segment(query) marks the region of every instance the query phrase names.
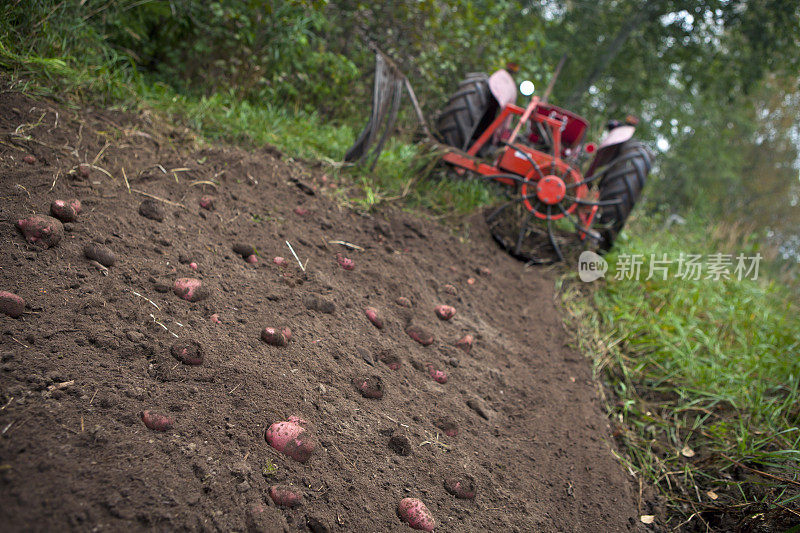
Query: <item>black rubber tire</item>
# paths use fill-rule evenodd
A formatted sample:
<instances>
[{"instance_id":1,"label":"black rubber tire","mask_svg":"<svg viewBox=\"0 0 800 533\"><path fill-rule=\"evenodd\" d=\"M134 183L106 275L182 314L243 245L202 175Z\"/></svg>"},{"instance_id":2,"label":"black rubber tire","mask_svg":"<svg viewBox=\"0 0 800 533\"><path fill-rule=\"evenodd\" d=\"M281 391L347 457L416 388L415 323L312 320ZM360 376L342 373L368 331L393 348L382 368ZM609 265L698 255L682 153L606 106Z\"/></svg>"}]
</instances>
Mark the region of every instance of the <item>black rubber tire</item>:
<instances>
[{"instance_id":1,"label":"black rubber tire","mask_svg":"<svg viewBox=\"0 0 800 533\"><path fill-rule=\"evenodd\" d=\"M437 118L435 126L442 141L447 145L464 150L468 148L480 124L495 103L488 85L488 76L483 73L470 73L459 85L457 90Z\"/></svg>"},{"instance_id":2,"label":"black rubber tire","mask_svg":"<svg viewBox=\"0 0 800 533\"><path fill-rule=\"evenodd\" d=\"M638 200L645 185L647 176L652 168L653 155L649 149L639 141L632 139L623 143L619 146L617 155L611 162L599 184L600 200L605 201L621 199L619 204L601 207L598 222L598 229L602 237L599 245L602 250L609 250L623 228L625 223Z\"/></svg>"}]
</instances>

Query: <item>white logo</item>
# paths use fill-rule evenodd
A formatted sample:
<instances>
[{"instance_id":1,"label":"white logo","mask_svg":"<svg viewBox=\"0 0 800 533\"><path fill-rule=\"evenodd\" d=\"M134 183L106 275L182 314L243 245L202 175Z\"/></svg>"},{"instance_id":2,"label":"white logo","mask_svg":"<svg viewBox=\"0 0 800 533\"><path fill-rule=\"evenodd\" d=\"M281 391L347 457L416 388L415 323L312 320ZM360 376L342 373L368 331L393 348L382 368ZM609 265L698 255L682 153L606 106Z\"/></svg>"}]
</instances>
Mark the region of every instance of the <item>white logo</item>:
<instances>
[{"instance_id":1,"label":"white logo","mask_svg":"<svg viewBox=\"0 0 800 533\"><path fill-rule=\"evenodd\" d=\"M596 253L588 250L582 252L579 257L578 264L578 268L579 278L584 282L592 282L604 276L608 269L608 263L600 256Z\"/></svg>"}]
</instances>

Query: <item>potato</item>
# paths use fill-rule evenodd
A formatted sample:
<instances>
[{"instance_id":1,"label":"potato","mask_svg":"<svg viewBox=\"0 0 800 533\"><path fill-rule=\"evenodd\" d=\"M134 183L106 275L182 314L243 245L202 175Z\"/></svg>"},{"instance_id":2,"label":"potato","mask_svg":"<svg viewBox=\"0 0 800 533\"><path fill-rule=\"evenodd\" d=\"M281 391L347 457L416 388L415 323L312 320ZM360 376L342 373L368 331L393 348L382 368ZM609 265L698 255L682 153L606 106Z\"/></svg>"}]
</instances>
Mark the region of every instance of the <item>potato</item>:
<instances>
[{"instance_id":1,"label":"potato","mask_svg":"<svg viewBox=\"0 0 800 533\"><path fill-rule=\"evenodd\" d=\"M361 377L353 379L353 383L362 396L366 398L377 399L381 399L384 394L384 387L381 378L375 375L368 377Z\"/></svg>"},{"instance_id":2,"label":"potato","mask_svg":"<svg viewBox=\"0 0 800 533\"><path fill-rule=\"evenodd\" d=\"M83 249L84 256L88 259L96 261L106 267L110 267L114 265L116 261L116 255L107 247L97 243L87 243Z\"/></svg>"},{"instance_id":3,"label":"potato","mask_svg":"<svg viewBox=\"0 0 800 533\"><path fill-rule=\"evenodd\" d=\"M58 219L43 215L36 215L23 219L17 220L16 226L28 242L44 248L48 248L56 246L62 240L64 232L63 225Z\"/></svg>"},{"instance_id":4,"label":"potato","mask_svg":"<svg viewBox=\"0 0 800 533\"><path fill-rule=\"evenodd\" d=\"M82 211L82 205L79 199L74 198L67 201L67 203L72 207L76 214L80 214Z\"/></svg>"},{"instance_id":5,"label":"potato","mask_svg":"<svg viewBox=\"0 0 800 533\"><path fill-rule=\"evenodd\" d=\"M429 363L427 367L429 374L433 380L441 384L447 383L448 377L444 371L439 370L435 368L433 364Z\"/></svg>"},{"instance_id":6,"label":"potato","mask_svg":"<svg viewBox=\"0 0 800 533\"><path fill-rule=\"evenodd\" d=\"M246 262L250 264L256 264L258 261L257 255L253 254L248 256L245 259Z\"/></svg>"},{"instance_id":7,"label":"potato","mask_svg":"<svg viewBox=\"0 0 800 533\"><path fill-rule=\"evenodd\" d=\"M435 423L436 427L443 431L446 436L450 437L454 437L458 435L459 431L458 427L455 421L447 417L439 419Z\"/></svg>"},{"instance_id":8,"label":"potato","mask_svg":"<svg viewBox=\"0 0 800 533\"><path fill-rule=\"evenodd\" d=\"M337 254L337 261L340 266L345 270L353 270L355 267L353 260L345 257L341 254Z\"/></svg>"},{"instance_id":9,"label":"potato","mask_svg":"<svg viewBox=\"0 0 800 533\"><path fill-rule=\"evenodd\" d=\"M411 324L406 329L406 333L414 340L424 346L428 346L434 342L433 334L424 328L420 326Z\"/></svg>"},{"instance_id":10,"label":"potato","mask_svg":"<svg viewBox=\"0 0 800 533\"><path fill-rule=\"evenodd\" d=\"M488 267L482 266L483 267L478 267L476 270L479 275L484 276L491 276L492 272Z\"/></svg>"},{"instance_id":11,"label":"potato","mask_svg":"<svg viewBox=\"0 0 800 533\"><path fill-rule=\"evenodd\" d=\"M274 485L269 487L268 492L269 496L277 506L292 508L302 504L302 493L288 486L282 486Z\"/></svg>"},{"instance_id":12,"label":"potato","mask_svg":"<svg viewBox=\"0 0 800 533\"><path fill-rule=\"evenodd\" d=\"M456 311L454 307L447 305L437 305L434 310L439 319L444 320L448 320L452 318L456 313Z\"/></svg>"},{"instance_id":13,"label":"potato","mask_svg":"<svg viewBox=\"0 0 800 533\"><path fill-rule=\"evenodd\" d=\"M170 417L147 410L145 410L140 413L140 417L147 428L152 430L164 432L172 428L174 424L174 420Z\"/></svg>"},{"instance_id":14,"label":"potato","mask_svg":"<svg viewBox=\"0 0 800 533\"><path fill-rule=\"evenodd\" d=\"M206 195L201 197L198 201L199 206L203 209L210 210L214 210L215 206L214 204L215 200L214 197Z\"/></svg>"},{"instance_id":15,"label":"potato","mask_svg":"<svg viewBox=\"0 0 800 533\"><path fill-rule=\"evenodd\" d=\"M469 334L466 334L460 339L454 345L466 353L470 352L474 341L473 336Z\"/></svg>"},{"instance_id":16,"label":"potato","mask_svg":"<svg viewBox=\"0 0 800 533\"><path fill-rule=\"evenodd\" d=\"M78 214L70 203L64 200L59 199L52 202L50 206L50 214L62 222L72 222L76 220Z\"/></svg>"},{"instance_id":17,"label":"potato","mask_svg":"<svg viewBox=\"0 0 800 533\"><path fill-rule=\"evenodd\" d=\"M305 216L309 213L308 209L305 208L301 206L296 206L293 211L296 215L301 216Z\"/></svg>"},{"instance_id":18,"label":"potato","mask_svg":"<svg viewBox=\"0 0 800 533\"><path fill-rule=\"evenodd\" d=\"M26 304L24 299L13 293L6 291L0 291L0 312L1 312L13 318L17 318L23 314Z\"/></svg>"},{"instance_id":19,"label":"potato","mask_svg":"<svg viewBox=\"0 0 800 533\"><path fill-rule=\"evenodd\" d=\"M173 292L179 297L190 302L196 302L204 299L208 297L209 293L208 289L204 287L201 281L195 278L179 278L174 283L173 288Z\"/></svg>"},{"instance_id":20,"label":"potato","mask_svg":"<svg viewBox=\"0 0 800 533\"><path fill-rule=\"evenodd\" d=\"M459 293L458 292L455 286L451 284L445 284L443 288L445 292L451 295L456 295Z\"/></svg>"},{"instance_id":21,"label":"potato","mask_svg":"<svg viewBox=\"0 0 800 533\"><path fill-rule=\"evenodd\" d=\"M379 329L382 329L384 325L382 318L379 315L378 310L372 307L368 307L363 310L368 319L373 325Z\"/></svg>"},{"instance_id":22,"label":"potato","mask_svg":"<svg viewBox=\"0 0 800 533\"><path fill-rule=\"evenodd\" d=\"M287 266L288 262L285 258L280 256L277 256L273 258L273 263L278 266L282 267Z\"/></svg>"},{"instance_id":23,"label":"potato","mask_svg":"<svg viewBox=\"0 0 800 533\"><path fill-rule=\"evenodd\" d=\"M28 154L23 157L23 160L24 162L32 165L32 164L36 163L37 160L36 159L33 155Z\"/></svg>"},{"instance_id":24,"label":"potato","mask_svg":"<svg viewBox=\"0 0 800 533\"><path fill-rule=\"evenodd\" d=\"M398 306L410 308L412 307L412 303L408 298L401 296L395 300L395 302Z\"/></svg>"},{"instance_id":25,"label":"potato","mask_svg":"<svg viewBox=\"0 0 800 533\"><path fill-rule=\"evenodd\" d=\"M286 345L287 341L286 337L284 333L273 327L265 327L261 332L260 336L262 341L272 346L281 347Z\"/></svg>"},{"instance_id":26,"label":"potato","mask_svg":"<svg viewBox=\"0 0 800 533\"><path fill-rule=\"evenodd\" d=\"M461 475L450 476L444 479L444 487L449 493L460 499L467 499L471 500L475 498L476 494L476 484L474 479L470 476L466 474L459 474Z\"/></svg>"},{"instance_id":27,"label":"potato","mask_svg":"<svg viewBox=\"0 0 800 533\"><path fill-rule=\"evenodd\" d=\"M288 327L284 327L281 331L287 343L291 341L292 337L292 330Z\"/></svg>"},{"instance_id":28,"label":"potato","mask_svg":"<svg viewBox=\"0 0 800 533\"><path fill-rule=\"evenodd\" d=\"M421 500L414 498L403 498L398 505L397 512L401 519L408 523L411 528L429 532L434 530L436 524L432 515L425 505Z\"/></svg>"},{"instance_id":29,"label":"potato","mask_svg":"<svg viewBox=\"0 0 800 533\"><path fill-rule=\"evenodd\" d=\"M199 267L197 263L196 262L192 262L190 263L189 264L189 268L193 270L193 271L197 271Z\"/></svg>"},{"instance_id":30,"label":"potato","mask_svg":"<svg viewBox=\"0 0 800 533\"><path fill-rule=\"evenodd\" d=\"M297 417L293 417L295 421L290 420L273 423L266 431L265 436L266 441L274 448L299 462L304 463L310 458L316 448L316 442L310 431L301 426L305 422Z\"/></svg>"},{"instance_id":31,"label":"potato","mask_svg":"<svg viewBox=\"0 0 800 533\"><path fill-rule=\"evenodd\" d=\"M389 369L394 370L398 370L400 367L402 362L400 358L396 355L390 352L389 353L385 353L379 356L379 360L385 364L386 364Z\"/></svg>"},{"instance_id":32,"label":"potato","mask_svg":"<svg viewBox=\"0 0 800 533\"><path fill-rule=\"evenodd\" d=\"M466 280L466 281L468 285L474 285L475 283L475 279L471 277Z\"/></svg>"},{"instance_id":33,"label":"potato","mask_svg":"<svg viewBox=\"0 0 800 533\"><path fill-rule=\"evenodd\" d=\"M184 364L194 366L201 365L204 360L204 351L201 345L197 342L193 340L187 341L180 341L173 344L170 349L171 355Z\"/></svg>"}]
</instances>

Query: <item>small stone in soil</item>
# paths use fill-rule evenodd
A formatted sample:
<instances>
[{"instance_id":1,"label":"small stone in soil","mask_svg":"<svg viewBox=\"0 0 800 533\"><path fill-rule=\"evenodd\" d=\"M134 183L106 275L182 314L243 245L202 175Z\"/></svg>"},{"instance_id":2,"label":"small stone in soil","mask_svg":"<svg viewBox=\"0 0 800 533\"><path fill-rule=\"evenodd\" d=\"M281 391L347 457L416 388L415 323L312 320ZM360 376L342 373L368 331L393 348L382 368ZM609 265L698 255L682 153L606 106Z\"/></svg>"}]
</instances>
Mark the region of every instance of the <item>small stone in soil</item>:
<instances>
[{"instance_id":1,"label":"small stone in soil","mask_svg":"<svg viewBox=\"0 0 800 533\"><path fill-rule=\"evenodd\" d=\"M110 267L114 265L116 261L116 255L107 247L97 243L87 243L84 247L83 251L86 258L97 262L106 267Z\"/></svg>"},{"instance_id":2,"label":"small stone in soil","mask_svg":"<svg viewBox=\"0 0 800 533\"><path fill-rule=\"evenodd\" d=\"M146 218L160 222L164 220L166 213L161 204L156 200L148 198L142 201L139 207L138 211L140 215Z\"/></svg>"},{"instance_id":3,"label":"small stone in soil","mask_svg":"<svg viewBox=\"0 0 800 533\"><path fill-rule=\"evenodd\" d=\"M391 436L388 445L390 449L399 455L403 456L407 456L411 454L412 448L411 443L406 435L396 434Z\"/></svg>"}]
</instances>

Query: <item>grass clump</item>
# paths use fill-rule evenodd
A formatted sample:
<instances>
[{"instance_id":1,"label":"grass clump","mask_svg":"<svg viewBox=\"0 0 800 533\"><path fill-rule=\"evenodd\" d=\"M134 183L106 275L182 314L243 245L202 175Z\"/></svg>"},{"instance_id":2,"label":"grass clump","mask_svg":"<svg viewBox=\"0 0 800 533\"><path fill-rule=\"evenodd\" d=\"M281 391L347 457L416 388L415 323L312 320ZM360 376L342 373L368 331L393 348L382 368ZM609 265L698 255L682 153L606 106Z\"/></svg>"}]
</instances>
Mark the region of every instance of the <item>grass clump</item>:
<instances>
[{"instance_id":1,"label":"grass clump","mask_svg":"<svg viewBox=\"0 0 800 533\"><path fill-rule=\"evenodd\" d=\"M662 491L678 516L691 517L719 527L723 515L754 513L766 509L797 508L800 501L800 310L790 290L765 279L763 263L760 279L709 280L704 270L699 280L676 278L677 264L670 264L666 281L658 274L647 280L651 258L677 260L681 255L698 254L706 264L713 253L732 254L734 270L738 253L751 257L760 252L754 244L739 251L707 237L706 225L697 222L665 231L658 221L639 221L631 228L630 237L606 257L610 265L605 281L588 287L569 275L564 281L564 303L578 329L577 340L583 351L593 357L596 374L606 385L608 411L615 424L615 433L627 454L628 466ZM640 279L615 279L615 274L634 253L644 257Z\"/></svg>"}]
</instances>

